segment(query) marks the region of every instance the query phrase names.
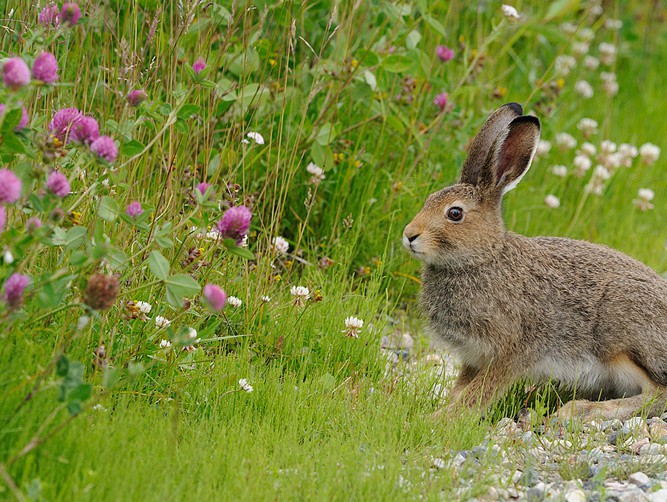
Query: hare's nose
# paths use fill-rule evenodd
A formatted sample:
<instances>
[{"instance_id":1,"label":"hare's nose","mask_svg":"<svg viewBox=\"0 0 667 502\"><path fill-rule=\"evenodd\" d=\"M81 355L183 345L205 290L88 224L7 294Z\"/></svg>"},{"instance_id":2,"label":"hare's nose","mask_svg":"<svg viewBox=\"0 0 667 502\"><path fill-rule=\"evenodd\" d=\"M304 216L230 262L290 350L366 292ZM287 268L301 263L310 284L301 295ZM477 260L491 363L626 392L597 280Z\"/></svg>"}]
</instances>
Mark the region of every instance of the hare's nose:
<instances>
[{"instance_id":1,"label":"hare's nose","mask_svg":"<svg viewBox=\"0 0 667 502\"><path fill-rule=\"evenodd\" d=\"M418 238L420 234L417 234L410 236L406 234L406 237L411 244L415 239L417 239Z\"/></svg>"}]
</instances>

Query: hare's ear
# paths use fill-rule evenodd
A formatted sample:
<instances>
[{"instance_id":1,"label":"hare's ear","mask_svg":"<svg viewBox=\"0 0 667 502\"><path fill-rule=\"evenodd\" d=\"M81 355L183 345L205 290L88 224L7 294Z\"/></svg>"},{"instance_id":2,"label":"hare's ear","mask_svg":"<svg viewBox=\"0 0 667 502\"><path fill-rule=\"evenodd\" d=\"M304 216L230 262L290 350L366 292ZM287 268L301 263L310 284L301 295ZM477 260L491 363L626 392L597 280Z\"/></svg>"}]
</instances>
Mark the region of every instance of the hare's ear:
<instances>
[{"instance_id":1,"label":"hare's ear","mask_svg":"<svg viewBox=\"0 0 667 502\"><path fill-rule=\"evenodd\" d=\"M520 104L512 102L504 105L491 114L474 139L471 145L461 173L460 183L465 183L477 186L492 186L493 180L492 164L494 159L495 149L498 139L504 136L510 123L516 118L523 114L523 110Z\"/></svg>"},{"instance_id":2,"label":"hare's ear","mask_svg":"<svg viewBox=\"0 0 667 502\"><path fill-rule=\"evenodd\" d=\"M496 152L493 164L495 190L502 190L501 195L514 188L529 169L540 137L540 122L535 116L521 116L513 120L509 125L505 136L498 138L498 143L495 148Z\"/></svg>"}]
</instances>

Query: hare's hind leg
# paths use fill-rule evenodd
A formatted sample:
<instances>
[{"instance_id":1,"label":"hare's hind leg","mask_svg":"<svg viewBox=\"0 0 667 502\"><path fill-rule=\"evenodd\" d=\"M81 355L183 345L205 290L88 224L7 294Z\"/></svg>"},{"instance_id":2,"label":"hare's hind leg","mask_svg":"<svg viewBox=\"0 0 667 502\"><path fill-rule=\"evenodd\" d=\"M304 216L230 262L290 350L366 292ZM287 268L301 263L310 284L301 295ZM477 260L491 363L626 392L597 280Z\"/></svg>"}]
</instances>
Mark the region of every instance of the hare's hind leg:
<instances>
[{"instance_id":1,"label":"hare's hind leg","mask_svg":"<svg viewBox=\"0 0 667 502\"><path fill-rule=\"evenodd\" d=\"M602 401L574 400L567 403L557 411L556 416L569 419L578 418L584 421L590 421L595 419L608 420L615 418L625 420L637 415L645 415L649 417L660 416L667 410L667 389L654 387L638 395L630 397Z\"/></svg>"}]
</instances>

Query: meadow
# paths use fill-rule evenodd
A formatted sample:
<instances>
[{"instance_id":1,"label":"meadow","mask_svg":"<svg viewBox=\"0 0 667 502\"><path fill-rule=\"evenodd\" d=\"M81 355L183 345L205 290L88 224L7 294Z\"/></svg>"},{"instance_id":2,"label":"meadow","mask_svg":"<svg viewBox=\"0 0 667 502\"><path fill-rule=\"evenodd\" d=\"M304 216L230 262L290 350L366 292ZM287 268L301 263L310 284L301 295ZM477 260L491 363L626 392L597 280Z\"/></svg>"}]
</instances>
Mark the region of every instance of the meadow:
<instances>
[{"instance_id":1,"label":"meadow","mask_svg":"<svg viewBox=\"0 0 667 502\"><path fill-rule=\"evenodd\" d=\"M507 228L528 235L560 235L608 244L663 272L667 269L667 180L665 176L667 19L659 2L521 1L509 10L496 1L316 2L116 0L60 4L17 0L0 4L0 106L0 498L24 500L371 500L462 497L460 473L445 460L481 442L498 418L516 413L502 408L481 421L474 415L438 422L428 416L442 405L449 377L436 369L442 360L428 338L418 303L420 265L402 249L401 233L430 193L456 181L470 139L493 109L514 100L542 121L542 142L530 172L503 203ZM465 498L484 494L493 483L493 465L466 485ZM522 402L524 395L516 389L505 401ZM550 407L537 404L540 423Z\"/></svg>"}]
</instances>

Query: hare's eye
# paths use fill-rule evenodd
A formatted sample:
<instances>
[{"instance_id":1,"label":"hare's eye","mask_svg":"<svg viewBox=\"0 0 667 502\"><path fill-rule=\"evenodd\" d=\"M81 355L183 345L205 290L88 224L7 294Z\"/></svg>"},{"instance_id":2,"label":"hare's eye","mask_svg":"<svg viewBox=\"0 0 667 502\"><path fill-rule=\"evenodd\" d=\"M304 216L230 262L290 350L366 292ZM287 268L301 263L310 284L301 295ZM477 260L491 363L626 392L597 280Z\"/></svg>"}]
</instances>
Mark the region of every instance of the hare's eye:
<instances>
[{"instance_id":1,"label":"hare's eye","mask_svg":"<svg viewBox=\"0 0 667 502\"><path fill-rule=\"evenodd\" d=\"M452 207L448 209L447 214L447 218L451 220L451 221L458 222L462 220L463 216L464 213L462 208L458 207Z\"/></svg>"}]
</instances>

